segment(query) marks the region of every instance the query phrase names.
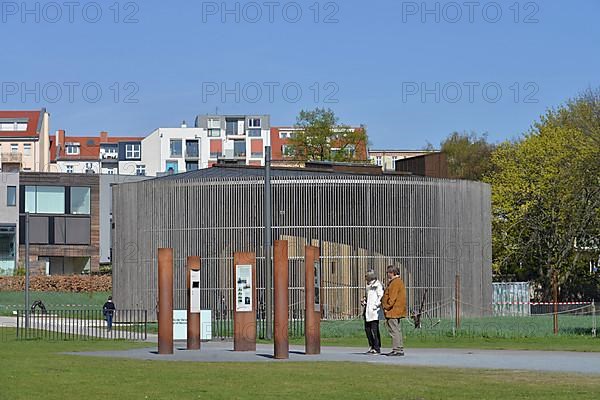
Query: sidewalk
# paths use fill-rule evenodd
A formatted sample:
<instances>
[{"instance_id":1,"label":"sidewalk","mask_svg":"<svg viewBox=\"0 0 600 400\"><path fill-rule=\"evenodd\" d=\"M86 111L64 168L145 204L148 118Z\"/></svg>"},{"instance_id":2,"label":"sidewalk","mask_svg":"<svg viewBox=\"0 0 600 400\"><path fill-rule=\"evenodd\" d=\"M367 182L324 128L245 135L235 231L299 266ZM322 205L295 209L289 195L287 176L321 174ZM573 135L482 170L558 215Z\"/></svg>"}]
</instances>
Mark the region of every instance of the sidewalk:
<instances>
[{"instance_id":1,"label":"sidewalk","mask_svg":"<svg viewBox=\"0 0 600 400\"><path fill-rule=\"evenodd\" d=\"M555 351L522 351L488 350L438 349L407 349L405 357L391 357L362 354L363 349L338 347L323 347L320 355L305 356L303 346L290 346L290 360L273 360L273 345L257 345L257 352L232 352L232 342L204 342L200 351L185 351L185 343L176 343L174 355L157 355L157 347L121 351L114 351L71 353L77 355L153 360L202 362L352 362L414 366L516 370L594 374L600 375L600 353L565 352Z\"/></svg>"}]
</instances>

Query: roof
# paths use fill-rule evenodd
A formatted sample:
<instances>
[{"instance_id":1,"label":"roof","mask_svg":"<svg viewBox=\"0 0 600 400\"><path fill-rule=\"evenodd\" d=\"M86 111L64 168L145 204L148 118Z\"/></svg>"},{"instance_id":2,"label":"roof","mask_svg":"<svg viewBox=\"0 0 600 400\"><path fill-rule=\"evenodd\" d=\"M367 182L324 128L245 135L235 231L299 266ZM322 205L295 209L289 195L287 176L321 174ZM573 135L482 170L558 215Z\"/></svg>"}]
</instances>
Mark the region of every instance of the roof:
<instances>
[{"instance_id":1,"label":"roof","mask_svg":"<svg viewBox=\"0 0 600 400\"><path fill-rule=\"evenodd\" d=\"M21 138L38 137L41 129L42 119L42 114L46 112L45 108L38 111L0 111L0 122L15 121L27 121L27 130L23 131L0 131L0 137L15 138L23 137Z\"/></svg>"},{"instance_id":2,"label":"roof","mask_svg":"<svg viewBox=\"0 0 600 400\"><path fill-rule=\"evenodd\" d=\"M260 177L264 177L264 167L260 166L238 165L215 165L209 168L163 176L154 178L156 180L197 180L209 178L233 178ZM382 176L382 173L366 173L361 171L353 172L343 171L330 169L312 168L276 167L271 167L271 177L277 177L332 176ZM388 174L391 175L407 175L405 174Z\"/></svg>"},{"instance_id":3,"label":"roof","mask_svg":"<svg viewBox=\"0 0 600 400\"><path fill-rule=\"evenodd\" d=\"M61 160L62 161L70 160L95 161L99 160L100 156L100 144L116 144L120 142L140 141L144 138L140 137L120 137L116 136L112 137L107 137L105 141L101 142L101 137L81 136L69 136L65 135L65 144L70 143L78 143L80 146L80 153L76 155L68 155L65 153L64 146L60 149L60 154L57 155L56 140L56 135L50 135L50 157L51 161Z\"/></svg>"}]
</instances>

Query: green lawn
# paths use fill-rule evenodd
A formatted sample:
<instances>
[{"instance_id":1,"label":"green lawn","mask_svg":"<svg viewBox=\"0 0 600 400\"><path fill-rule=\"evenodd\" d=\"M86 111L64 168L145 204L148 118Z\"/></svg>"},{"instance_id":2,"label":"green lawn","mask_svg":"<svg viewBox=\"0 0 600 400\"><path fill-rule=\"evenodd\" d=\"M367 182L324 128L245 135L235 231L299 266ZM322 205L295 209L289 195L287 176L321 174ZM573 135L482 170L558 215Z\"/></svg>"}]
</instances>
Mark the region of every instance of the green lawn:
<instances>
[{"instance_id":1,"label":"green lawn","mask_svg":"<svg viewBox=\"0 0 600 400\"><path fill-rule=\"evenodd\" d=\"M456 370L441 368L400 367L344 363L256 363L252 364L202 363L124 360L64 355L60 352L118 349L124 349L148 344L121 342L75 342L17 341L6 338L14 337L14 331L0 328L0 336L5 338L1 343L0 367L3 372L0 376L1 399L14 399L118 399L248 399L252 398L275 399L299 398L324 399L363 399L367 398L386 399L554 399L597 398L600 393L600 380L597 376L481 370Z\"/></svg>"},{"instance_id":2,"label":"green lawn","mask_svg":"<svg viewBox=\"0 0 600 400\"><path fill-rule=\"evenodd\" d=\"M111 293L107 292L80 293L62 292L38 292L30 291L30 302L32 303L37 300L41 300L48 309L99 309L106 302L107 298ZM13 310L20 309L24 309L25 303L24 292L0 292L0 315L11 315ZM79 305L79 307L68 307L64 305Z\"/></svg>"}]
</instances>

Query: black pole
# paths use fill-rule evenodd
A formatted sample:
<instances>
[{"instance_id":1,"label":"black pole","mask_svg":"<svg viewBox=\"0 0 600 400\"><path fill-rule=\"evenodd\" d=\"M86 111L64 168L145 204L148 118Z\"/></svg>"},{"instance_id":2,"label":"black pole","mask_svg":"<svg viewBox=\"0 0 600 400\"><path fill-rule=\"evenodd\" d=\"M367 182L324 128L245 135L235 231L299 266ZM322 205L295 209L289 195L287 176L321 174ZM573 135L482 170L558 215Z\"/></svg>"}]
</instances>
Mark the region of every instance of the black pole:
<instances>
[{"instance_id":1,"label":"black pole","mask_svg":"<svg viewBox=\"0 0 600 400\"><path fill-rule=\"evenodd\" d=\"M264 250L265 266L265 321L266 325L265 336L267 340L272 339L272 270L271 247L271 207L271 157L271 146L265 146L265 154L264 199L264 242L263 246Z\"/></svg>"}]
</instances>

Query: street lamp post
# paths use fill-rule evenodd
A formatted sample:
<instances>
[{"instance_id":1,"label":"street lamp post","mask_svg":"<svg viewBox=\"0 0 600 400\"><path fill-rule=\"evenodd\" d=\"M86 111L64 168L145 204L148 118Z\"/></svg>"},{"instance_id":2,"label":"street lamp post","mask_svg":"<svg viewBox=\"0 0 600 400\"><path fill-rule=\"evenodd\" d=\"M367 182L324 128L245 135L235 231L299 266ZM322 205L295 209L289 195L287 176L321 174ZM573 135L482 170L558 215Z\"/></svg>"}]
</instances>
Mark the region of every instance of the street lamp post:
<instances>
[{"instance_id":1,"label":"street lamp post","mask_svg":"<svg viewBox=\"0 0 600 400\"><path fill-rule=\"evenodd\" d=\"M272 339L272 270L271 247L271 219L272 215L271 210L271 172L270 168L271 160L271 146L265 146L265 165L264 188L264 216L264 241L263 245L265 264L265 318L266 328L265 335L268 340Z\"/></svg>"}]
</instances>

